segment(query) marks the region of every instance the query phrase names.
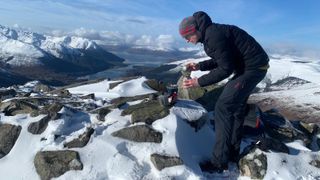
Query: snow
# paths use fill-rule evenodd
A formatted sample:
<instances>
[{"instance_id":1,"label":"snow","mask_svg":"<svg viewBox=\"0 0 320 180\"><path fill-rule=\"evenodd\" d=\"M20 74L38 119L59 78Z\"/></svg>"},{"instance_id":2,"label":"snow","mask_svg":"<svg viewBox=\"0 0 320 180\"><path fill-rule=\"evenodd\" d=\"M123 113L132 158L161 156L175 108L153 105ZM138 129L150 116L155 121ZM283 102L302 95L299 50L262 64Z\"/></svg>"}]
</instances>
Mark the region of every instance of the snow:
<instances>
[{"instance_id":1,"label":"snow","mask_svg":"<svg viewBox=\"0 0 320 180\"><path fill-rule=\"evenodd\" d=\"M114 88L110 90L109 87L110 83L118 82L120 81L109 81L105 80L101 82L97 83L93 85L86 85L68 89L71 93L78 94L85 94L83 95L89 94L93 92L95 92L96 97L104 99L108 99L120 97L131 97L133 96L146 94L155 93L155 91L151 89L143 82L147 80L145 77L140 77L140 78L132 80L122 83Z\"/></svg>"},{"instance_id":2,"label":"snow","mask_svg":"<svg viewBox=\"0 0 320 180\"><path fill-rule=\"evenodd\" d=\"M71 58L77 57L83 55L79 50L96 49L97 47L96 43L87 39L81 37L69 36L57 37L44 35L26 31L22 30L16 30L5 27L0 25L0 49L1 59L7 63L18 66L23 65L37 65L41 64L40 58L52 55L57 58Z\"/></svg>"},{"instance_id":3,"label":"snow","mask_svg":"<svg viewBox=\"0 0 320 180\"><path fill-rule=\"evenodd\" d=\"M198 164L201 161L210 159L215 138L213 129L209 121L197 132L187 123L207 113L201 105L193 101L187 100L179 100L170 110L169 115L153 123L152 127L163 134L162 143L137 143L114 137L110 134L130 125L130 116L121 116L122 109L114 109L106 116L104 122L98 121L95 115L65 108L60 111L63 115L60 119L50 122L46 130L40 135L33 135L27 132L28 124L39 120L44 116L32 117L28 115L5 116L0 113L0 123L8 123L22 126L22 131L15 145L8 155L0 159L0 174L5 175L5 179L11 180L20 179L39 179L34 167L33 160L37 151L48 150L60 150L65 149L62 142L74 139L88 127L93 127L95 131L87 145L82 148L72 148L80 153L80 158L84 166L82 171L69 171L55 179L59 180L116 179L134 180L139 179L173 179L201 180L207 178L202 173ZM268 167L264 180L275 180L302 179L315 180L320 177L320 170L309 164L310 160L320 157L319 151L311 152L300 140L287 144L290 150L289 154L271 152L267 153ZM83 95L94 93L97 98L94 103L101 105L107 105L109 100L119 97L125 97L146 94L154 92L143 83L147 78L140 77L129 81L104 81L67 89L74 95ZM290 60L271 59L270 72L274 81L281 78L288 72L293 75L305 75L313 84L308 84L286 94L290 96L296 96L298 100L306 97L311 100L320 102L319 97L312 97L312 93L317 90L319 81L315 77L317 73L316 68L312 68L314 63L296 64ZM156 170L150 159L150 155L155 153L181 157L184 163L183 165L166 168L161 171ZM201 61L208 58L182 60L175 63L181 66L186 62L195 61ZM20 88L30 88L38 82L34 81ZM121 82L117 87L110 89L110 83ZM62 135L60 140L54 141L54 134ZM241 176L237 179L245 180L251 178ZM241 145L242 149L248 143L244 140ZM193 76L201 76L200 72L196 72ZM287 66L287 72L280 69ZM41 137L47 140L40 141ZM130 104L140 103L135 101ZM106 100L105 104L102 100Z\"/></svg>"}]
</instances>

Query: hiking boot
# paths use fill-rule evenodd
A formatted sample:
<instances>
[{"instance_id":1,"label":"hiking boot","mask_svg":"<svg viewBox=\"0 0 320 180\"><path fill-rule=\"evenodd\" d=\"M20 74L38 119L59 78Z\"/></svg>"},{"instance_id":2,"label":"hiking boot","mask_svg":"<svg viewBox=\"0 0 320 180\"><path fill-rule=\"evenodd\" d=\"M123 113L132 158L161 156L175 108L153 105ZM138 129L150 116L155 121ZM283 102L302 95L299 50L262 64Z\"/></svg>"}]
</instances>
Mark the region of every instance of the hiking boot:
<instances>
[{"instance_id":1,"label":"hiking boot","mask_svg":"<svg viewBox=\"0 0 320 180\"><path fill-rule=\"evenodd\" d=\"M211 173L223 173L224 170L228 170L228 165L226 164L217 164L213 163L210 161L204 161L206 162L202 162L199 164L202 171L205 171Z\"/></svg>"}]
</instances>

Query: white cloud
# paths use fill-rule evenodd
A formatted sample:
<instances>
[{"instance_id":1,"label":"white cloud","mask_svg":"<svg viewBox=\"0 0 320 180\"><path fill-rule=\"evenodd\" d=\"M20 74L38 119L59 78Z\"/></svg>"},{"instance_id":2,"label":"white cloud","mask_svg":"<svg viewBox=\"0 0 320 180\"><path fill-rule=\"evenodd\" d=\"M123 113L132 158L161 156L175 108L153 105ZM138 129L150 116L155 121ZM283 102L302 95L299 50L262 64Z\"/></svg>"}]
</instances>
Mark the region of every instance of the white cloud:
<instances>
[{"instance_id":1,"label":"white cloud","mask_svg":"<svg viewBox=\"0 0 320 180\"><path fill-rule=\"evenodd\" d=\"M159 35L156 39L156 44L159 48L166 49L172 49L175 41L174 37L171 35Z\"/></svg>"},{"instance_id":2,"label":"white cloud","mask_svg":"<svg viewBox=\"0 0 320 180\"><path fill-rule=\"evenodd\" d=\"M120 45L124 46L142 48L146 48L160 50L170 50L174 49L177 44L178 44L175 39L172 35L165 34L161 34L157 36L145 35L140 35L142 36L137 35L122 33L118 31L99 31L92 29L87 29L82 27L69 32L58 30L53 30L49 32L50 35L57 36L65 36L67 35L72 36L76 36L86 38L92 40L94 40L100 44L109 45L119 46Z\"/></svg>"}]
</instances>

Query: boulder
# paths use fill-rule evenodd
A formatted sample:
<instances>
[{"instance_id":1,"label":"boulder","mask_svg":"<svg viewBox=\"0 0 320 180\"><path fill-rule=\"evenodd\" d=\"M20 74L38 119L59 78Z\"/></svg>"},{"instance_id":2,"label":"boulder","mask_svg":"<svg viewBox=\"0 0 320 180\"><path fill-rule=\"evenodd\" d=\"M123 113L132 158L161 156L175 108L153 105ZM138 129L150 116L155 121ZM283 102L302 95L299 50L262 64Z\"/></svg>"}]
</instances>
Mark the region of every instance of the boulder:
<instances>
[{"instance_id":1,"label":"boulder","mask_svg":"<svg viewBox=\"0 0 320 180\"><path fill-rule=\"evenodd\" d=\"M218 98L222 92L224 87L224 85L212 85L204 87L191 88L185 89L187 88L182 88L182 84L184 77L182 75L178 81L178 97L181 99L187 99L194 100L203 105L203 107L207 109L207 111L213 111L215 107L216 102L218 99Z\"/></svg>"},{"instance_id":2,"label":"boulder","mask_svg":"<svg viewBox=\"0 0 320 180\"><path fill-rule=\"evenodd\" d=\"M186 88L182 88L183 79L184 81L185 77L183 76L181 76L178 81L177 83L178 87L178 98L182 99L186 99L195 100L201 97L205 94L206 90L205 88L201 87Z\"/></svg>"},{"instance_id":3,"label":"boulder","mask_svg":"<svg viewBox=\"0 0 320 180\"><path fill-rule=\"evenodd\" d=\"M1 112L2 112L7 116L13 116L19 114L28 114L34 111L38 110L38 107L30 103L20 99L13 99L13 100L6 102L4 102L0 103L0 108Z\"/></svg>"},{"instance_id":4,"label":"boulder","mask_svg":"<svg viewBox=\"0 0 320 180\"><path fill-rule=\"evenodd\" d=\"M17 126L9 124L0 124L0 158L1 158L8 154L14 145L21 131L21 126Z\"/></svg>"},{"instance_id":5,"label":"boulder","mask_svg":"<svg viewBox=\"0 0 320 180\"><path fill-rule=\"evenodd\" d=\"M138 126L133 126L118 130L118 131L112 133L112 136L118 137L133 141L138 142L148 142L161 143L162 141L162 133L159 132L153 129L147 125L136 125Z\"/></svg>"},{"instance_id":6,"label":"boulder","mask_svg":"<svg viewBox=\"0 0 320 180\"><path fill-rule=\"evenodd\" d=\"M150 158L154 166L160 171L165 168L174 166L183 165L183 162L181 158L177 157L173 157L164 155L156 154L152 154Z\"/></svg>"},{"instance_id":7,"label":"boulder","mask_svg":"<svg viewBox=\"0 0 320 180\"><path fill-rule=\"evenodd\" d=\"M51 113L47 115L41 119L39 121L30 123L28 127L28 132L32 133L33 134L39 134L43 133L46 129L48 125L49 121L54 120L60 118L60 114L56 113Z\"/></svg>"},{"instance_id":8,"label":"boulder","mask_svg":"<svg viewBox=\"0 0 320 180\"><path fill-rule=\"evenodd\" d=\"M155 121L162 118L167 116L169 114L169 110L168 107L161 106L158 100L152 100L150 101L144 102L134 105L130 106L121 113L122 116L132 114L131 121L132 123L143 122L150 125L151 124Z\"/></svg>"},{"instance_id":9,"label":"boulder","mask_svg":"<svg viewBox=\"0 0 320 180\"><path fill-rule=\"evenodd\" d=\"M80 159L78 152L74 151L66 150L62 150L64 151L41 151L37 153L34 160L34 164L37 172L41 179L42 180L49 180L52 178L58 177L70 170L81 170L83 169L83 165Z\"/></svg>"},{"instance_id":10,"label":"boulder","mask_svg":"<svg viewBox=\"0 0 320 180\"><path fill-rule=\"evenodd\" d=\"M91 113L97 114L97 116L96 116L99 121L105 121L105 116L109 113L111 112L110 107L103 107L95 109L90 112Z\"/></svg>"},{"instance_id":11,"label":"boulder","mask_svg":"<svg viewBox=\"0 0 320 180\"><path fill-rule=\"evenodd\" d=\"M83 147L89 142L91 136L94 132L94 129L90 127L91 128L87 128L86 131L75 139L71 141L64 144L64 147L70 148Z\"/></svg>"},{"instance_id":12,"label":"boulder","mask_svg":"<svg viewBox=\"0 0 320 180\"><path fill-rule=\"evenodd\" d=\"M155 101L150 101L146 103L143 103L136 105L131 106L127 109L135 109L133 110L132 110L131 123L143 122L150 125L155 121L162 118L166 117L169 113L169 109L166 107L160 105L158 101L154 100Z\"/></svg>"},{"instance_id":13,"label":"boulder","mask_svg":"<svg viewBox=\"0 0 320 180\"><path fill-rule=\"evenodd\" d=\"M263 179L266 174L267 170L267 156L258 148L254 148L247 154L240 159L239 164L239 169L242 176L247 176L251 178L252 179Z\"/></svg>"},{"instance_id":14,"label":"boulder","mask_svg":"<svg viewBox=\"0 0 320 180\"><path fill-rule=\"evenodd\" d=\"M155 80L157 79L149 79L147 80L143 83L147 84L147 86L156 91L161 92L165 92L167 91L165 83L161 81Z\"/></svg>"},{"instance_id":15,"label":"boulder","mask_svg":"<svg viewBox=\"0 0 320 180\"><path fill-rule=\"evenodd\" d=\"M53 116L59 112L64 106L62 103L58 102L50 102L52 103L47 102L47 103L44 107L37 111L32 112L31 115L32 116L34 117L39 115L40 114L45 114Z\"/></svg>"},{"instance_id":16,"label":"boulder","mask_svg":"<svg viewBox=\"0 0 320 180\"><path fill-rule=\"evenodd\" d=\"M124 105L128 102L132 101L141 100L149 98L150 94L146 94L144 95L139 95L131 97L122 97L116 98L111 100L112 106L109 108L119 108Z\"/></svg>"}]
</instances>

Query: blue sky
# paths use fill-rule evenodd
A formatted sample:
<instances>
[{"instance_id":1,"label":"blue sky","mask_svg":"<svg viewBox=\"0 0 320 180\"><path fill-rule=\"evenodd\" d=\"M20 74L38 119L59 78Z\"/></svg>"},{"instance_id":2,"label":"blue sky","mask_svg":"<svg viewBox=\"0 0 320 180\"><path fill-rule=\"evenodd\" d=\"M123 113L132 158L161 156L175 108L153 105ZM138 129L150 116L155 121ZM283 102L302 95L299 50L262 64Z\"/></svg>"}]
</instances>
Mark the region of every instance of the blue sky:
<instances>
[{"instance_id":1,"label":"blue sky","mask_svg":"<svg viewBox=\"0 0 320 180\"><path fill-rule=\"evenodd\" d=\"M100 38L112 34L114 40L120 40L125 36L124 42L128 42L133 39L141 43L152 42L156 42L165 44L182 45L182 40L178 33L178 24L184 17L192 15L196 11L202 10L208 13L212 18L216 22L236 25L244 29L254 36L263 45L277 47L302 47L306 49L320 48L320 1L316 0L308 0L304 1L294 0L213 0L159 0L155 1L147 0L18 0L0 0L0 24L12 27L14 25L32 30L38 32L53 32L57 34L63 34L69 32L76 33L83 36Z\"/></svg>"}]
</instances>

